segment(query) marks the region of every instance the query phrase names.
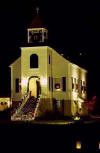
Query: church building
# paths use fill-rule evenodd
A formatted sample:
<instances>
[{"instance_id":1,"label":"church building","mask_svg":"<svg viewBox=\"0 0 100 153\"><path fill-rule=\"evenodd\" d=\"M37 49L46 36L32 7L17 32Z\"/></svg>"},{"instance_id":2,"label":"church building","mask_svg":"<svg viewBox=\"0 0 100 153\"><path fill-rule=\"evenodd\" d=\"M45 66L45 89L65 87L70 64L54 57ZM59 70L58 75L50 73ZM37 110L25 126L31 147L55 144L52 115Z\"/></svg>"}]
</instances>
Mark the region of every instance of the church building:
<instances>
[{"instance_id":1,"label":"church building","mask_svg":"<svg viewBox=\"0 0 100 153\"><path fill-rule=\"evenodd\" d=\"M88 113L87 112L83 106L84 101L87 99L87 71L79 66L74 64L67 60L54 49L49 46L45 45L48 39L48 31L43 25L42 21L41 21L39 13L37 11L37 14L34 19L28 27L27 30L27 41L28 45L25 47L20 47L21 52L21 56L17 59L10 65L11 71L11 93L12 105L17 107L15 111L12 115L12 120L17 120L17 119L21 120L26 119L34 120L36 118L40 118L45 115L49 112L51 112L55 114L57 113L63 116L75 116L77 112L81 115L85 115Z\"/></svg>"}]
</instances>

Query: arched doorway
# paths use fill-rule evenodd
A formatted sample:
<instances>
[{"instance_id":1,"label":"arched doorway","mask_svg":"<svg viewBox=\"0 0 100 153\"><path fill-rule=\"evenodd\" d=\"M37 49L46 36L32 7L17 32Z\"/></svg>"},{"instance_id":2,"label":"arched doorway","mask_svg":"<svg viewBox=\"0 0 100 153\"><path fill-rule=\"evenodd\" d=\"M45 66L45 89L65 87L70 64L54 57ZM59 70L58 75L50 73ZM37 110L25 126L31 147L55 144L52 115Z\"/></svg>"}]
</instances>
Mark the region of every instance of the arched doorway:
<instances>
[{"instance_id":1,"label":"arched doorway","mask_svg":"<svg viewBox=\"0 0 100 153\"><path fill-rule=\"evenodd\" d=\"M28 91L31 97L33 97L37 98L39 96L40 92L40 85L39 78L37 77L30 77L28 83Z\"/></svg>"}]
</instances>

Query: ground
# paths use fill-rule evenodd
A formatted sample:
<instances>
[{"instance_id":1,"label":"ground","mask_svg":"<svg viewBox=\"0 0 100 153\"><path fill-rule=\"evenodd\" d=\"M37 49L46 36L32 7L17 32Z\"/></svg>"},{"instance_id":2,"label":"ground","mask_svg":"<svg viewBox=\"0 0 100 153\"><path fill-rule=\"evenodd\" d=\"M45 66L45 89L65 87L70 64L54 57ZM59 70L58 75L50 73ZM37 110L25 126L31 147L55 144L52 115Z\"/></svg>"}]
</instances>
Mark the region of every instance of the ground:
<instances>
[{"instance_id":1,"label":"ground","mask_svg":"<svg viewBox=\"0 0 100 153\"><path fill-rule=\"evenodd\" d=\"M1 144L10 144L11 148L13 147L16 148L16 151L19 151L19 146L21 151L22 148L22 152L27 150L27 152L31 152L32 149L36 149L37 153L41 148L41 152L45 152L47 153L48 151L53 152L59 152L57 151L63 152L68 151L68 153L73 152L71 151L76 152L76 148L75 147L76 141L81 141L82 143L82 147L81 152L89 152L92 150L93 153L98 152L99 152L98 147L98 143L100 140L100 120L99 118L93 119L88 119L90 118L83 120L80 122L81 121L66 120L44 121L22 122L12 122L9 120L4 120L4 119L0 121L0 136Z\"/></svg>"},{"instance_id":2,"label":"ground","mask_svg":"<svg viewBox=\"0 0 100 153\"><path fill-rule=\"evenodd\" d=\"M81 141L83 146L82 150L86 152L91 149L94 151L96 150L98 146L98 142L100 141L100 120L96 121L94 120L93 122L92 119L90 123L90 121L85 121L85 123L78 123L80 122L70 123L69 125L69 121L60 121L60 123L65 123L63 124L58 124L58 121L48 121L48 125L47 123L46 125L47 121L40 122L35 121L34 123L26 122L2 122L0 125L0 129L2 137L7 141L7 139L10 143L18 148L20 145L22 148L22 143L23 145L23 149L27 148L29 153L31 148L36 148L38 152L41 147L41 152L46 152L54 150L55 147L56 151L56 152L60 150L62 153L66 148L66 152L68 150L72 151L71 150L75 151L75 147L76 141ZM18 143L17 146L16 145L16 143ZM28 147L29 145L29 149Z\"/></svg>"},{"instance_id":3,"label":"ground","mask_svg":"<svg viewBox=\"0 0 100 153\"><path fill-rule=\"evenodd\" d=\"M62 126L65 125L70 125L74 124L72 125L77 124L84 124L82 125L87 124L95 123L93 124L98 123L100 123L100 119L96 118L98 119L94 119L82 120L78 121L80 120L77 121L76 119L76 121L72 119L70 120L47 120L49 121L45 120L41 120L35 121L37 120L33 121L14 121L11 123L18 124L23 124L24 123L34 125L59 125L57 126L62 125Z\"/></svg>"}]
</instances>

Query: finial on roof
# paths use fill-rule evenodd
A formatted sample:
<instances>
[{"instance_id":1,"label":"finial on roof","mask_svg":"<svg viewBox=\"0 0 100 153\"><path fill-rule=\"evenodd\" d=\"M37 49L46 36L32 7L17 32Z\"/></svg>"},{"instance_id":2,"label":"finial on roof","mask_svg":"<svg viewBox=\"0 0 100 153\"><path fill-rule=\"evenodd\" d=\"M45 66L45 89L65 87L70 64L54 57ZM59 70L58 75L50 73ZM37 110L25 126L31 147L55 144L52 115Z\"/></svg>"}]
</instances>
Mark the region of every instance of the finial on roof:
<instances>
[{"instance_id":1,"label":"finial on roof","mask_svg":"<svg viewBox=\"0 0 100 153\"><path fill-rule=\"evenodd\" d=\"M40 9L39 7L36 7L36 13L38 16Z\"/></svg>"}]
</instances>

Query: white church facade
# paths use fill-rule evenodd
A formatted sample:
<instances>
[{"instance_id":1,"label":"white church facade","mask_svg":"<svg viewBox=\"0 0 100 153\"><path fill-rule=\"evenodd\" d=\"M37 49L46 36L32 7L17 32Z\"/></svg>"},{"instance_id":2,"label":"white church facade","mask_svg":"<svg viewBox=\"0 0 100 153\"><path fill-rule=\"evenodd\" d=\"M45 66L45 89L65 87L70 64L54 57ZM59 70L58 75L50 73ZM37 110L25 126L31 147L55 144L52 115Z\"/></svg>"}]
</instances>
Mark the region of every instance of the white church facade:
<instances>
[{"instance_id":1,"label":"white church facade","mask_svg":"<svg viewBox=\"0 0 100 153\"><path fill-rule=\"evenodd\" d=\"M48 46L37 45L33 45L34 42L43 43L41 42L46 42L48 38L48 31L46 28L42 27L40 22L39 21L39 16L38 14L27 31L28 40L28 44L32 44L31 45L27 47L22 47L20 48L21 52L21 56L14 62L10 65L11 71L11 97L13 105L18 103L21 102L21 104L14 114L13 116L18 116L18 113L22 115L27 115L31 113L32 113L32 109L27 108L32 106L34 109L33 113L33 117L35 112L35 117L39 117L44 116L48 112L60 112L58 113L64 116L74 116L77 112L81 115L85 115L88 113L87 112L82 106L84 102L87 98L87 89L86 91L87 85L87 71L79 66L74 64L67 60L61 55L52 48ZM29 99L33 98L32 97L38 102L34 105L36 107L33 107L31 103L30 105ZM27 110L29 109L29 112L24 109L28 109ZM24 105L28 105L27 107ZM34 104L34 99L33 102Z\"/></svg>"}]
</instances>

